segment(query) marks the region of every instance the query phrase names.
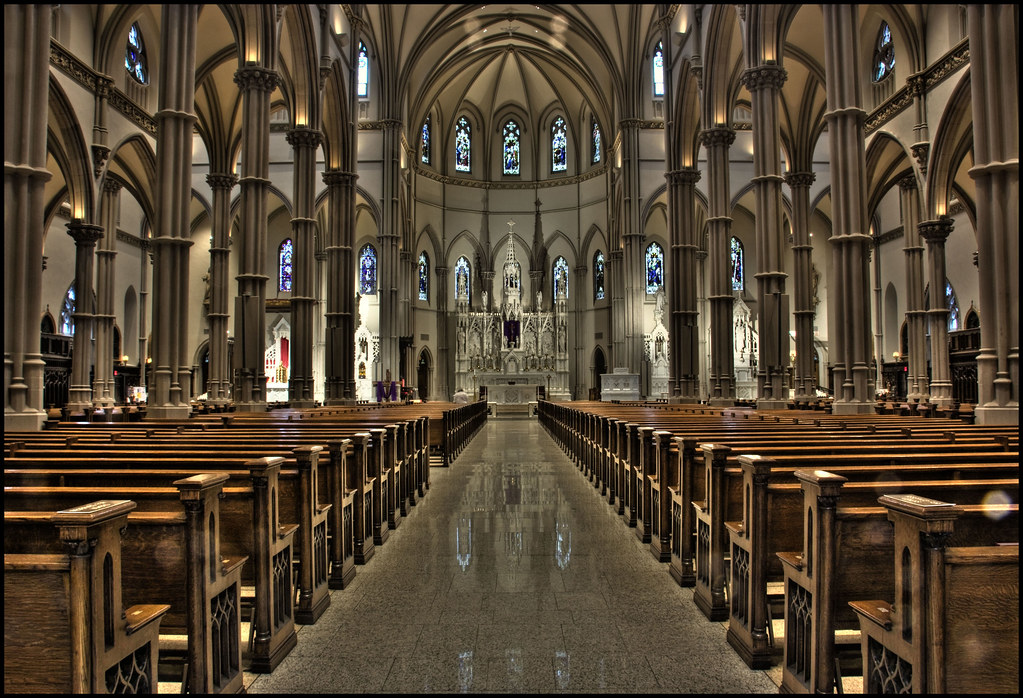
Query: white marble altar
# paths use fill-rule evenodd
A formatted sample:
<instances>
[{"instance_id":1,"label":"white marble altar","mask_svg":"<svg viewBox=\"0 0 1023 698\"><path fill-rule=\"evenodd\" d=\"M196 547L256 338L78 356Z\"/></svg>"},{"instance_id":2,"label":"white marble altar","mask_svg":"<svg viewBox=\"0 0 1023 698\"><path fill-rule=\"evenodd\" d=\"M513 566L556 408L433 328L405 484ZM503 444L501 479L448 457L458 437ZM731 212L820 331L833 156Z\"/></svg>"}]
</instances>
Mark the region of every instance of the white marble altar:
<instances>
[{"instance_id":1,"label":"white marble altar","mask_svg":"<svg viewBox=\"0 0 1023 698\"><path fill-rule=\"evenodd\" d=\"M627 368L615 368L611 374L601 374L601 401L624 400L641 400L640 391L640 374L629 373Z\"/></svg>"}]
</instances>

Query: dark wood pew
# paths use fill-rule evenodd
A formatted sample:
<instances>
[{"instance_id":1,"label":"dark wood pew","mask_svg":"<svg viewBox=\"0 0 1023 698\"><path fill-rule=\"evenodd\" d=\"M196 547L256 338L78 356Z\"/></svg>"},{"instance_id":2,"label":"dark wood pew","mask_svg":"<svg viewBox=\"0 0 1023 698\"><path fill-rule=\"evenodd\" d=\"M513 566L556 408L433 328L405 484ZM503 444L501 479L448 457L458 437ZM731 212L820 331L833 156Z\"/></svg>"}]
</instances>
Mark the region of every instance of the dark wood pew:
<instances>
[{"instance_id":1,"label":"dark wood pew","mask_svg":"<svg viewBox=\"0 0 1023 698\"><path fill-rule=\"evenodd\" d=\"M863 684L865 692L932 693L1019 693L1019 545L995 546L967 543L957 545L953 540L960 525L962 508L916 498L884 497L880 499L894 525L891 584L895 591L883 599L874 598L850 603L858 618L861 634Z\"/></svg>"},{"instance_id":2,"label":"dark wood pew","mask_svg":"<svg viewBox=\"0 0 1023 698\"><path fill-rule=\"evenodd\" d=\"M292 571L297 524L283 525L279 522L278 479L283 457L266 457L249 461L250 485L245 487L223 487L220 505L220 537L222 554L231 558L249 558L242 568L242 584L252 584L254 596L248 604L251 609L250 636L244 656L249 662L248 670L259 673L270 673L297 644L294 613L295 593ZM141 512L180 512L187 509L175 487L5 487L5 510L58 510L102 499L122 499L130 495Z\"/></svg>"},{"instance_id":3,"label":"dark wood pew","mask_svg":"<svg viewBox=\"0 0 1023 698\"><path fill-rule=\"evenodd\" d=\"M120 532L135 504L127 500L93 502L71 509L52 513L47 527L48 541L41 547L26 546L15 553L5 547L4 612L5 636L4 659L4 690L5 694L32 693L95 693L156 692L160 623L169 607L155 599L126 607L122 599Z\"/></svg>"},{"instance_id":4,"label":"dark wood pew","mask_svg":"<svg viewBox=\"0 0 1023 698\"><path fill-rule=\"evenodd\" d=\"M120 566L123 597L126 603L159 598L170 605L160 631L160 680L182 681L182 692L207 693L241 693L243 686L241 643L241 568L246 558L226 558L221 555L219 499L228 476L221 473L208 473L184 478L173 483L184 506L184 512L131 512L122 528L122 561ZM5 511L5 551L14 552L51 547L50 552L59 552L59 547L52 535L55 514L48 511Z\"/></svg>"}]
</instances>

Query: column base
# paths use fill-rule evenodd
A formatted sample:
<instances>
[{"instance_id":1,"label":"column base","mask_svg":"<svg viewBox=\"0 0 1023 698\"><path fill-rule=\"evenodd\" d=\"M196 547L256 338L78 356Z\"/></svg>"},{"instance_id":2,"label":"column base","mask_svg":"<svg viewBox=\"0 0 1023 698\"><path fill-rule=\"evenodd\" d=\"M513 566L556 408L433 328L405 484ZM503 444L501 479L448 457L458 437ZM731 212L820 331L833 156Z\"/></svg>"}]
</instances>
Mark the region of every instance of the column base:
<instances>
[{"instance_id":1,"label":"column base","mask_svg":"<svg viewBox=\"0 0 1023 698\"><path fill-rule=\"evenodd\" d=\"M43 423L47 420L47 412L37 411L25 412L5 412L5 431L41 431Z\"/></svg>"},{"instance_id":2,"label":"column base","mask_svg":"<svg viewBox=\"0 0 1023 698\"><path fill-rule=\"evenodd\" d=\"M156 406L148 405L146 412L146 421L186 419L190 418L191 408L189 405L176 406L177 405L161 406Z\"/></svg>"},{"instance_id":3,"label":"column base","mask_svg":"<svg viewBox=\"0 0 1023 698\"><path fill-rule=\"evenodd\" d=\"M735 397L713 397L709 399L708 404L712 406L723 407L735 407Z\"/></svg>"},{"instance_id":4,"label":"column base","mask_svg":"<svg viewBox=\"0 0 1023 698\"><path fill-rule=\"evenodd\" d=\"M265 412L268 404L264 401L259 401L257 402L235 402L235 412Z\"/></svg>"},{"instance_id":5,"label":"column base","mask_svg":"<svg viewBox=\"0 0 1023 698\"><path fill-rule=\"evenodd\" d=\"M293 408L308 408L315 407L316 405L315 401L310 399L311 400L289 400L289 406Z\"/></svg>"},{"instance_id":6,"label":"column base","mask_svg":"<svg viewBox=\"0 0 1023 698\"><path fill-rule=\"evenodd\" d=\"M1018 407L981 407L975 408L975 423L993 425L1004 424L1009 425L1019 425L1019 411Z\"/></svg>"},{"instance_id":7,"label":"column base","mask_svg":"<svg viewBox=\"0 0 1023 698\"><path fill-rule=\"evenodd\" d=\"M849 414L873 414L875 411L875 402L834 402L832 405L832 414L836 415Z\"/></svg>"},{"instance_id":8,"label":"column base","mask_svg":"<svg viewBox=\"0 0 1023 698\"><path fill-rule=\"evenodd\" d=\"M782 410L786 409L789 401L776 399L767 399L761 398L756 403L756 408L766 410Z\"/></svg>"}]
</instances>

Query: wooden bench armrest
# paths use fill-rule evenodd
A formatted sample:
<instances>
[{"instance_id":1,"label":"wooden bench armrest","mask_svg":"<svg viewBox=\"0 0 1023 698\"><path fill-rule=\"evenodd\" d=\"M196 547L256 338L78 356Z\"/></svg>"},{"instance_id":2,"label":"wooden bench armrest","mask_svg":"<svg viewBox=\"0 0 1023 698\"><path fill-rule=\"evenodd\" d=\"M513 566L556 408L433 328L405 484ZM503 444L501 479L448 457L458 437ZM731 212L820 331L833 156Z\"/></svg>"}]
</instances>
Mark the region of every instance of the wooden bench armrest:
<instances>
[{"instance_id":1,"label":"wooden bench armrest","mask_svg":"<svg viewBox=\"0 0 1023 698\"><path fill-rule=\"evenodd\" d=\"M60 554L36 554L32 553L22 554L5 554L5 570L30 571L65 571L70 569L70 561L68 556Z\"/></svg>"},{"instance_id":2,"label":"wooden bench armrest","mask_svg":"<svg viewBox=\"0 0 1023 698\"><path fill-rule=\"evenodd\" d=\"M745 529L743 521L727 521L723 523L726 529L726 530L737 535L742 535Z\"/></svg>"},{"instance_id":3,"label":"wooden bench armrest","mask_svg":"<svg viewBox=\"0 0 1023 698\"><path fill-rule=\"evenodd\" d=\"M277 532L278 539L283 539L296 532L299 528L299 524L279 524Z\"/></svg>"},{"instance_id":4,"label":"wooden bench armrest","mask_svg":"<svg viewBox=\"0 0 1023 698\"><path fill-rule=\"evenodd\" d=\"M801 552L795 551L797 552L776 552L777 556L783 564L800 572L804 566L803 557Z\"/></svg>"},{"instance_id":5,"label":"wooden bench armrest","mask_svg":"<svg viewBox=\"0 0 1023 698\"><path fill-rule=\"evenodd\" d=\"M155 621L159 621L166 612L170 610L170 605L166 604L138 604L125 609L126 631L129 636L134 633Z\"/></svg>"},{"instance_id":6,"label":"wooden bench armrest","mask_svg":"<svg viewBox=\"0 0 1023 698\"><path fill-rule=\"evenodd\" d=\"M227 556L221 558L223 576L228 576L236 569L242 566L249 560L249 556L245 556L225 557Z\"/></svg>"},{"instance_id":7,"label":"wooden bench armrest","mask_svg":"<svg viewBox=\"0 0 1023 698\"><path fill-rule=\"evenodd\" d=\"M317 514L323 514L329 512L333 506L332 502L327 504L317 504Z\"/></svg>"},{"instance_id":8,"label":"wooden bench armrest","mask_svg":"<svg viewBox=\"0 0 1023 698\"><path fill-rule=\"evenodd\" d=\"M871 621L880 627L886 630L891 630L892 624L891 620L892 612L892 608L890 604L884 601L878 600L849 601L849 606L863 618Z\"/></svg>"}]
</instances>

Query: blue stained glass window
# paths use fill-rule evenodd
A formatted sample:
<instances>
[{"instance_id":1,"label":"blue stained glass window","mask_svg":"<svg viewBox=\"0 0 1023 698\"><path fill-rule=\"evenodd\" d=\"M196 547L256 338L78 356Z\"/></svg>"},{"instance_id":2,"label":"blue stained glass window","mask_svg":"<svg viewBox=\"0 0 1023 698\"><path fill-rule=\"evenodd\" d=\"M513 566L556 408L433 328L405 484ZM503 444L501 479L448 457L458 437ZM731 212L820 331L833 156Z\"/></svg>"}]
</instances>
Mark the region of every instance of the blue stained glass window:
<instances>
[{"instance_id":1,"label":"blue stained glass window","mask_svg":"<svg viewBox=\"0 0 1023 698\"><path fill-rule=\"evenodd\" d=\"M463 296L471 300L471 267L467 258L463 256L456 261L455 268L456 298Z\"/></svg>"},{"instance_id":2,"label":"blue stained glass window","mask_svg":"<svg viewBox=\"0 0 1023 698\"><path fill-rule=\"evenodd\" d=\"M142 38L140 29L137 23L134 23L129 30L125 58L125 65L126 69L133 79L139 83L144 85L148 84L148 73L147 62Z\"/></svg>"},{"instance_id":3,"label":"blue stained glass window","mask_svg":"<svg viewBox=\"0 0 1023 698\"><path fill-rule=\"evenodd\" d=\"M731 237L731 244L730 255L731 263L730 270L733 290L744 290L744 249L742 243L735 237Z\"/></svg>"},{"instance_id":4,"label":"blue stained glass window","mask_svg":"<svg viewBox=\"0 0 1023 698\"><path fill-rule=\"evenodd\" d=\"M292 291L292 264L293 244L290 238L283 241L279 248L279 291Z\"/></svg>"},{"instance_id":5,"label":"blue stained glass window","mask_svg":"<svg viewBox=\"0 0 1023 698\"><path fill-rule=\"evenodd\" d=\"M960 327L960 311L958 301L954 290L950 283L946 279L946 289L945 293L948 312L948 331L957 331Z\"/></svg>"},{"instance_id":6,"label":"blue stained glass window","mask_svg":"<svg viewBox=\"0 0 1023 698\"><path fill-rule=\"evenodd\" d=\"M456 171L470 172L471 154L471 128L467 119L464 117L460 117L456 125L455 144L455 167Z\"/></svg>"},{"instance_id":7,"label":"blue stained glass window","mask_svg":"<svg viewBox=\"0 0 1023 698\"><path fill-rule=\"evenodd\" d=\"M553 285L553 295L555 299L561 296L568 297L568 264L564 257L560 256L554 260L552 277Z\"/></svg>"},{"instance_id":8,"label":"blue stained glass window","mask_svg":"<svg viewBox=\"0 0 1023 698\"><path fill-rule=\"evenodd\" d=\"M647 246L645 258L646 260L646 290L647 294L654 294L663 287L664 279L664 261L663 250L658 243L654 242Z\"/></svg>"},{"instance_id":9,"label":"blue stained glass window","mask_svg":"<svg viewBox=\"0 0 1023 698\"><path fill-rule=\"evenodd\" d=\"M60 316L60 327L59 332L63 335L73 336L74 332L74 316L76 300L74 285L72 284L67 290Z\"/></svg>"},{"instance_id":10,"label":"blue stained glass window","mask_svg":"<svg viewBox=\"0 0 1023 698\"><path fill-rule=\"evenodd\" d=\"M418 271L419 277L419 300L425 301L429 301L429 258L424 250L419 257Z\"/></svg>"},{"instance_id":11,"label":"blue stained glass window","mask_svg":"<svg viewBox=\"0 0 1023 698\"><path fill-rule=\"evenodd\" d=\"M601 162L601 132L599 126L595 120L592 123L592 145L593 155L592 162L595 164Z\"/></svg>"},{"instance_id":12,"label":"blue stained glass window","mask_svg":"<svg viewBox=\"0 0 1023 698\"><path fill-rule=\"evenodd\" d=\"M431 160L430 126L430 117L427 118L422 127L421 144L421 159L423 163L429 164Z\"/></svg>"},{"instance_id":13,"label":"blue stained glass window","mask_svg":"<svg viewBox=\"0 0 1023 698\"><path fill-rule=\"evenodd\" d=\"M375 249L372 245L367 243L360 251L359 256L360 279L359 284L360 294L365 295L371 295L376 293L377 287L377 258Z\"/></svg>"},{"instance_id":14,"label":"blue stained glass window","mask_svg":"<svg viewBox=\"0 0 1023 698\"><path fill-rule=\"evenodd\" d=\"M594 295L596 300L603 300L605 297L605 278L604 273L605 262L603 252L598 250L594 255L593 266L594 290Z\"/></svg>"},{"instance_id":15,"label":"blue stained glass window","mask_svg":"<svg viewBox=\"0 0 1023 698\"><path fill-rule=\"evenodd\" d=\"M504 125L503 136L503 174L509 174L516 175L520 173L520 146L519 127L514 120L510 120Z\"/></svg>"},{"instance_id":16,"label":"blue stained glass window","mask_svg":"<svg viewBox=\"0 0 1023 698\"><path fill-rule=\"evenodd\" d=\"M654 97L660 97L664 96L664 59L662 43L659 42L655 49L652 62L652 71L653 93Z\"/></svg>"},{"instance_id":17,"label":"blue stained glass window","mask_svg":"<svg viewBox=\"0 0 1023 698\"><path fill-rule=\"evenodd\" d=\"M891 32L888 24L882 21L874 53L873 72L872 76L873 82L877 83L883 81L893 70L895 61L893 44Z\"/></svg>"},{"instance_id":18,"label":"blue stained glass window","mask_svg":"<svg viewBox=\"0 0 1023 698\"><path fill-rule=\"evenodd\" d=\"M360 41L357 68L357 95L360 97L368 97L368 88L369 78L368 73L369 69L368 52L364 44Z\"/></svg>"},{"instance_id":19,"label":"blue stained glass window","mask_svg":"<svg viewBox=\"0 0 1023 698\"><path fill-rule=\"evenodd\" d=\"M552 171L557 172L567 170L567 139L566 122L561 116L557 116L554 121L551 128L552 158Z\"/></svg>"}]
</instances>

